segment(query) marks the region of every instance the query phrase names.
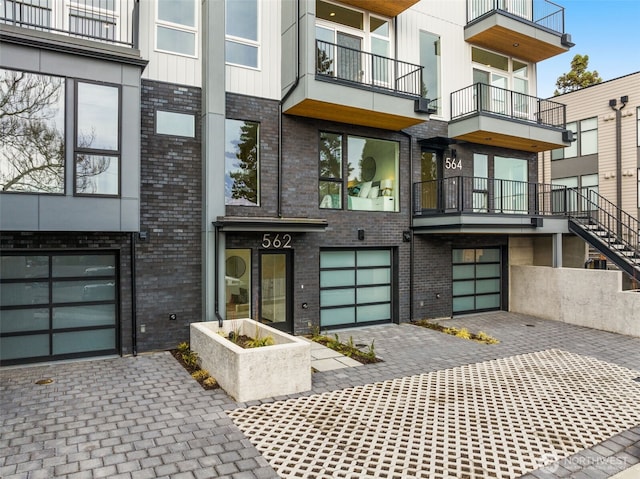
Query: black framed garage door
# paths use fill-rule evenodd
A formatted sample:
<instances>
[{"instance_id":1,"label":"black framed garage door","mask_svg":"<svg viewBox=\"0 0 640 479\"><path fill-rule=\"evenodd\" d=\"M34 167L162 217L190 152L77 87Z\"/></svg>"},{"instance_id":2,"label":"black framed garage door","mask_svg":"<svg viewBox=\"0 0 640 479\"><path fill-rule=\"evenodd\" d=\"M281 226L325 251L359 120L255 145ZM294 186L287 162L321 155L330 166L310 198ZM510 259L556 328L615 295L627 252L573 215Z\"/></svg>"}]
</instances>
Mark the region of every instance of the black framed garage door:
<instances>
[{"instance_id":1,"label":"black framed garage door","mask_svg":"<svg viewBox=\"0 0 640 479\"><path fill-rule=\"evenodd\" d=\"M118 352L118 256L116 252L32 253L2 253L0 268L0 365L111 354Z\"/></svg>"},{"instance_id":2,"label":"black framed garage door","mask_svg":"<svg viewBox=\"0 0 640 479\"><path fill-rule=\"evenodd\" d=\"M320 252L320 328L343 327L392 321L392 251L388 249L340 249L338 250L325 250Z\"/></svg>"},{"instance_id":3,"label":"black framed garage door","mask_svg":"<svg viewBox=\"0 0 640 479\"><path fill-rule=\"evenodd\" d=\"M456 314L485 311L497 310L501 309L502 279L501 248L496 247L492 248L475 248L453 249L453 313Z\"/></svg>"}]
</instances>

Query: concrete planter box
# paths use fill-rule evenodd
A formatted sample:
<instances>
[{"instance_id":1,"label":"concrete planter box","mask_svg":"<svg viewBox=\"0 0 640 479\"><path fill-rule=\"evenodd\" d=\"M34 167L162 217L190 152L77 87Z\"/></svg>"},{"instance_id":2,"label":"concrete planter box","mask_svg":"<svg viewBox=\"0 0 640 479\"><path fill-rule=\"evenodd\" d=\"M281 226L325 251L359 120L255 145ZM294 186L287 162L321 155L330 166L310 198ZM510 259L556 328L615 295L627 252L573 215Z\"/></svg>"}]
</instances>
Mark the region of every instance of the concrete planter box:
<instances>
[{"instance_id":1,"label":"concrete planter box","mask_svg":"<svg viewBox=\"0 0 640 479\"><path fill-rule=\"evenodd\" d=\"M306 341L247 318L248 319L225 320L221 329L216 322L199 322L190 324L190 349L198 354L201 368L207 370L227 393L239 402L243 402L307 391L311 389L311 344ZM255 338L257 328L260 337L270 336L275 340L273 345L256 348L244 349L225 338L232 331Z\"/></svg>"}]
</instances>

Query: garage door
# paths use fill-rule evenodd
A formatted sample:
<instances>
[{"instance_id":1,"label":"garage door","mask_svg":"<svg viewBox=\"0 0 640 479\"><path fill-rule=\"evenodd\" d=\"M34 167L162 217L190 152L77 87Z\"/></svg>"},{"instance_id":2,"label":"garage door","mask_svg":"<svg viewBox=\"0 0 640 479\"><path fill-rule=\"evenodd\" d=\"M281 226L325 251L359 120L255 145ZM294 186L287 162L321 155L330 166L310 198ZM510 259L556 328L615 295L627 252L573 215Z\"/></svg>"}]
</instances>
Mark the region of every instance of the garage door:
<instances>
[{"instance_id":1,"label":"garage door","mask_svg":"<svg viewBox=\"0 0 640 479\"><path fill-rule=\"evenodd\" d=\"M360 249L356 250L340 250L322 251L320 255L320 324L322 328L340 327L385 322L390 322L392 314L392 295L391 274L392 254L390 249Z\"/></svg>"},{"instance_id":2,"label":"garage door","mask_svg":"<svg viewBox=\"0 0 640 479\"><path fill-rule=\"evenodd\" d=\"M111 354L117 353L118 297L118 280L117 255L112 253L39 254L6 254L1 257L0 280L0 360L3 365L29 362Z\"/></svg>"},{"instance_id":3,"label":"garage door","mask_svg":"<svg viewBox=\"0 0 640 479\"><path fill-rule=\"evenodd\" d=\"M501 248L467 248L467 249L453 249L453 314L495 310L499 310L501 306Z\"/></svg>"}]
</instances>

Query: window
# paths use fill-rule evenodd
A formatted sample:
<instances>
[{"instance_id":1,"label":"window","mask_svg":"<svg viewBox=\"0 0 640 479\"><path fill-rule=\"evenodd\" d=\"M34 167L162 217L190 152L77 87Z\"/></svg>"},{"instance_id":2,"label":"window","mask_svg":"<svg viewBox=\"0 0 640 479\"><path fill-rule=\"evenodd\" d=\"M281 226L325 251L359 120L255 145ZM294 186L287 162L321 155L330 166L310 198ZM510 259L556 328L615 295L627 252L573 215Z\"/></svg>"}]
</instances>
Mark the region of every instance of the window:
<instances>
[{"instance_id":1,"label":"window","mask_svg":"<svg viewBox=\"0 0 640 479\"><path fill-rule=\"evenodd\" d=\"M424 67L422 78L423 83L421 92L422 96L436 102L435 103L440 114L441 103L440 80L441 56L441 51L440 36L424 31L420 31L420 64Z\"/></svg>"},{"instance_id":2,"label":"window","mask_svg":"<svg viewBox=\"0 0 640 479\"><path fill-rule=\"evenodd\" d=\"M494 192L495 209L503 213L528 213L528 161L523 159L494 156L494 176L495 180L501 180L495 182L499 190Z\"/></svg>"},{"instance_id":3,"label":"window","mask_svg":"<svg viewBox=\"0 0 640 479\"><path fill-rule=\"evenodd\" d=\"M251 249L226 249L225 273L226 295L226 308L227 312L226 319L242 318L251 316Z\"/></svg>"},{"instance_id":4,"label":"window","mask_svg":"<svg viewBox=\"0 0 640 479\"><path fill-rule=\"evenodd\" d=\"M156 112L156 133L167 135L195 138L195 115L158 110Z\"/></svg>"},{"instance_id":5,"label":"window","mask_svg":"<svg viewBox=\"0 0 640 479\"><path fill-rule=\"evenodd\" d=\"M255 122L227 119L225 125L225 205L259 206L259 124Z\"/></svg>"},{"instance_id":6,"label":"window","mask_svg":"<svg viewBox=\"0 0 640 479\"><path fill-rule=\"evenodd\" d=\"M352 136L346 136L346 166L342 160L344 139L342 134L321 132L319 151L319 208L343 209L343 192L346 177L347 205L348 210L371 211L396 211L397 185L395 180L398 176L398 142Z\"/></svg>"},{"instance_id":7,"label":"window","mask_svg":"<svg viewBox=\"0 0 640 479\"><path fill-rule=\"evenodd\" d=\"M158 0L157 7L156 36L156 49L162 51L195 57L197 53L196 48L196 0Z\"/></svg>"},{"instance_id":8,"label":"window","mask_svg":"<svg viewBox=\"0 0 640 479\"><path fill-rule=\"evenodd\" d=\"M0 103L2 107L0 118L0 128L2 132L2 140L0 144L0 191L10 192L64 194L65 125L65 78L0 69Z\"/></svg>"},{"instance_id":9,"label":"window","mask_svg":"<svg viewBox=\"0 0 640 479\"><path fill-rule=\"evenodd\" d=\"M473 194L472 199L474 212L488 212L488 155L482 154L474 153L473 158Z\"/></svg>"},{"instance_id":10,"label":"window","mask_svg":"<svg viewBox=\"0 0 640 479\"><path fill-rule=\"evenodd\" d=\"M258 17L258 0L227 0L225 9L226 17L226 36L225 51L227 63L255 68L259 67Z\"/></svg>"},{"instance_id":11,"label":"window","mask_svg":"<svg viewBox=\"0 0 640 479\"><path fill-rule=\"evenodd\" d=\"M320 208L329 208L342 209L342 192L343 178L342 173L343 169L342 156L342 134L320 132L320 171L319 202Z\"/></svg>"},{"instance_id":12,"label":"window","mask_svg":"<svg viewBox=\"0 0 640 479\"><path fill-rule=\"evenodd\" d=\"M580 130L579 141L580 155L583 156L591 154L595 154L598 152L597 129L597 117L590 118L580 121Z\"/></svg>"},{"instance_id":13,"label":"window","mask_svg":"<svg viewBox=\"0 0 640 479\"><path fill-rule=\"evenodd\" d=\"M114 196L119 194L120 125L120 91L119 87L108 85L76 82L77 94L76 107L77 111L75 153L75 193L82 195L110 195Z\"/></svg>"},{"instance_id":14,"label":"window","mask_svg":"<svg viewBox=\"0 0 640 479\"><path fill-rule=\"evenodd\" d=\"M578 177L566 177L566 178L551 179L553 193L552 198L552 207L554 212L559 213L569 211L573 212L577 211L577 196L574 189L578 187Z\"/></svg>"},{"instance_id":15,"label":"window","mask_svg":"<svg viewBox=\"0 0 640 479\"><path fill-rule=\"evenodd\" d=\"M568 122L566 125L566 129L573 132L573 136L575 141L571 142L570 146L564 148L564 158L569 158L578 156L578 126L577 122Z\"/></svg>"}]
</instances>

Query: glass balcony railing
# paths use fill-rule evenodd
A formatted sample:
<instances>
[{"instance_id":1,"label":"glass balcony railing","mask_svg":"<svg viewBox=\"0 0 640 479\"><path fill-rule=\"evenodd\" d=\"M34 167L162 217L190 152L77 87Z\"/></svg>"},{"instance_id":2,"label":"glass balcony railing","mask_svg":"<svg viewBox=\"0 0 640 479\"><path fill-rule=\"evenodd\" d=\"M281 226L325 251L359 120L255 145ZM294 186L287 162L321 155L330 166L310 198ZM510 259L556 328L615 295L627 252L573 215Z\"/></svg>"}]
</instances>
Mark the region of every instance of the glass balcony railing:
<instances>
[{"instance_id":1,"label":"glass balcony railing","mask_svg":"<svg viewBox=\"0 0 640 479\"><path fill-rule=\"evenodd\" d=\"M20 27L62 34L70 36L136 48L138 32L138 16L139 0L0 0L0 23L14 25Z\"/></svg>"},{"instance_id":2,"label":"glass balcony railing","mask_svg":"<svg viewBox=\"0 0 640 479\"><path fill-rule=\"evenodd\" d=\"M542 126L565 129L566 125L566 105L556 102L481 83L477 83L470 86L451 93L451 119L455 120L478 113L488 113L528 122Z\"/></svg>"},{"instance_id":3,"label":"glass balcony railing","mask_svg":"<svg viewBox=\"0 0 640 479\"><path fill-rule=\"evenodd\" d=\"M316 76L366 86L372 89L380 89L395 93L417 97L421 96L424 87L422 80L422 66L401 61L319 40L316 40Z\"/></svg>"}]
</instances>

